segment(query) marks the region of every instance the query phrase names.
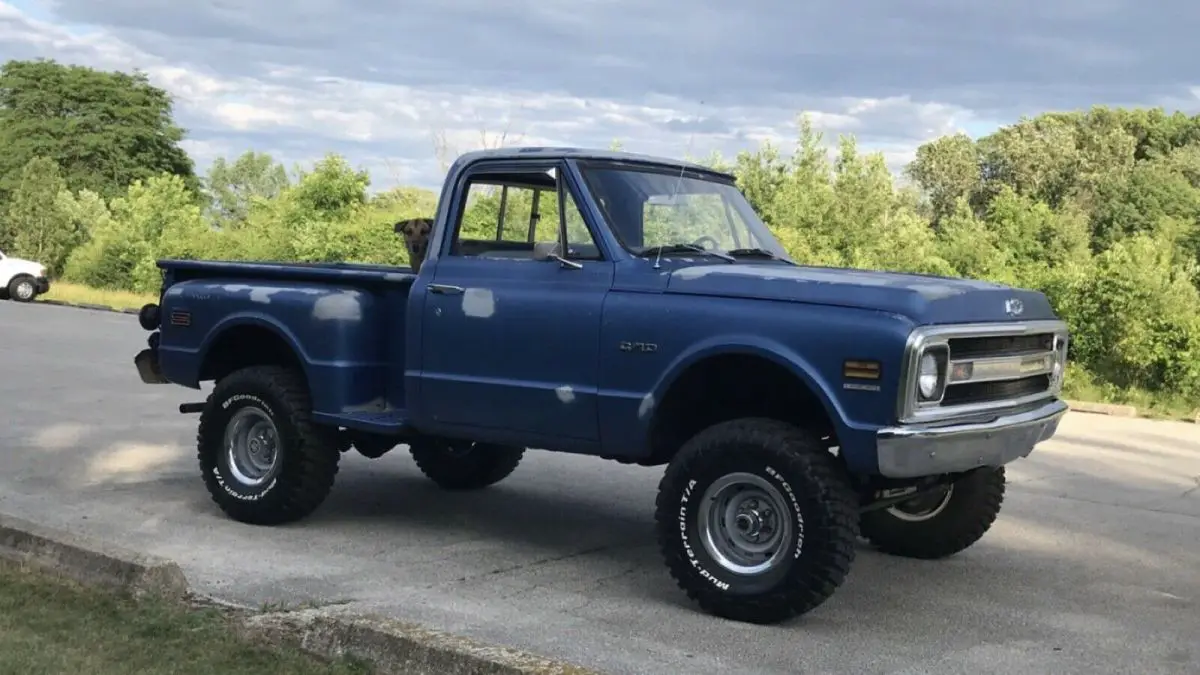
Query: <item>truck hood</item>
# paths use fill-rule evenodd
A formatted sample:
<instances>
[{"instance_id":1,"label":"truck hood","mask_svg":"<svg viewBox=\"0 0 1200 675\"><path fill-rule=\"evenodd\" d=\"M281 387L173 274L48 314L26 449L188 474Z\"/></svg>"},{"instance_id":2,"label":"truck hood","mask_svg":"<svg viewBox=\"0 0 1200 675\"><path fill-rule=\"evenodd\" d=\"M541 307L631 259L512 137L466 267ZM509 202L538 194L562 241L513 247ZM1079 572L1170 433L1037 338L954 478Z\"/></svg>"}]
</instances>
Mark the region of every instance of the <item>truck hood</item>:
<instances>
[{"instance_id":1,"label":"truck hood","mask_svg":"<svg viewBox=\"0 0 1200 675\"><path fill-rule=\"evenodd\" d=\"M681 267L671 273L666 292L798 302L876 310L903 315L920 325L935 324L1057 319L1045 295L1039 292L975 280L876 271L769 264L718 264Z\"/></svg>"}]
</instances>

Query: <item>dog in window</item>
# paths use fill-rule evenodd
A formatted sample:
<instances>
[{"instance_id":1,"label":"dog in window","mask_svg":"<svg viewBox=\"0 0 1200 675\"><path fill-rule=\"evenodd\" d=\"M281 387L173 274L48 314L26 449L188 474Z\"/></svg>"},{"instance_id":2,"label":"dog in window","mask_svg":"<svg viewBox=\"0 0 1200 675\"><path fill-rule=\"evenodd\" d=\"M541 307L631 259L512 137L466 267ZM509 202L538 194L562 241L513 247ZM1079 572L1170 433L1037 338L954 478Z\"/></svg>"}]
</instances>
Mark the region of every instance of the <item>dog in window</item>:
<instances>
[{"instance_id":1,"label":"dog in window","mask_svg":"<svg viewBox=\"0 0 1200 675\"><path fill-rule=\"evenodd\" d=\"M414 273L419 273L420 268L427 251L429 239L433 225L433 219L425 218L416 218L396 222L394 228L396 233L403 236L406 248L409 254L410 264Z\"/></svg>"}]
</instances>

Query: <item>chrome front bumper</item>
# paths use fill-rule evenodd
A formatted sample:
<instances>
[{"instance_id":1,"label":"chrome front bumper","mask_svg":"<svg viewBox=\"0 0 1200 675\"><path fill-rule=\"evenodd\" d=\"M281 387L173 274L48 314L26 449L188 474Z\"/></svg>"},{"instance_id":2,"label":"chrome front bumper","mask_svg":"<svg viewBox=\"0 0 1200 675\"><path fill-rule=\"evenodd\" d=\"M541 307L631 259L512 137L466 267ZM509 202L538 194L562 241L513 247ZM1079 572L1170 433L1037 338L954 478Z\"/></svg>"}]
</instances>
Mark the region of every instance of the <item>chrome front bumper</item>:
<instances>
[{"instance_id":1,"label":"chrome front bumper","mask_svg":"<svg viewBox=\"0 0 1200 675\"><path fill-rule=\"evenodd\" d=\"M990 422L926 426L891 427L880 430L875 434L879 473L886 477L909 478L965 471L982 466L1000 466L1029 455L1036 444L1048 439L1056 433L1060 420L1069 407L1062 401L1055 399L1033 410L1002 416Z\"/></svg>"}]
</instances>

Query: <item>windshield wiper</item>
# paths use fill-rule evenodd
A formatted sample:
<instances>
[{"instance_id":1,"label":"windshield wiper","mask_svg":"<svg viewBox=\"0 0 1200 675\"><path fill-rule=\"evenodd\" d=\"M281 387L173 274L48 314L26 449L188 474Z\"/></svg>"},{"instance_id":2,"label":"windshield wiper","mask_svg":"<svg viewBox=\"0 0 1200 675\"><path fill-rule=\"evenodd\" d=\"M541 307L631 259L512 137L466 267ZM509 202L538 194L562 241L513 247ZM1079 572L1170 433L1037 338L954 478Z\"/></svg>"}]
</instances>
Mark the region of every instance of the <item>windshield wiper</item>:
<instances>
[{"instance_id":1,"label":"windshield wiper","mask_svg":"<svg viewBox=\"0 0 1200 675\"><path fill-rule=\"evenodd\" d=\"M732 263L737 261L731 256L719 251L710 250L694 244L686 243L671 244L648 247L641 250L638 255L642 256L653 255L657 255L665 253L694 253L715 256Z\"/></svg>"},{"instance_id":2,"label":"windshield wiper","mask_svg":"<svg viewBox=\"0 0 1200 675\"><path fill-rule=\"evenodd\" d=\"M761 256L793 265L797 264L768 250L761 248L738 248L725 252L732 258L738 256Z\"/></svg>"}]
</instances>

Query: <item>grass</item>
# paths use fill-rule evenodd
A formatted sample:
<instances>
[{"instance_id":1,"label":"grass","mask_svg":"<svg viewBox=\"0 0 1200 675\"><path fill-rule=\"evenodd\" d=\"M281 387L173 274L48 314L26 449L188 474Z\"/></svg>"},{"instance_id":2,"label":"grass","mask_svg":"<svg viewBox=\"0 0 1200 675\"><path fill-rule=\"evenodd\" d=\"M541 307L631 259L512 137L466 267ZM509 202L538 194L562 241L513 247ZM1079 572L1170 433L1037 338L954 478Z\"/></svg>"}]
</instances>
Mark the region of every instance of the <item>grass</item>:
<instances>
[{"instance_id":1,"label":"grass","mask_svg":"<svg viewBox=\"0 0 1200 675\"><path fill-rule=\"evenodd\" d=\"M1099 382L1088 372L1074 364L1069 364L1064 385L1064 398L1085 402L1121 404L1136 407L1138 415L1155 419L1192 420L1200 413L1200 401L1190 400L1180 395L1151 392L1135 388L1123 389L1109 383Z\"/></svg>"},{"instance_id":2,"label":"grass","mask_svg":"<svg viewBox=\"0 0 1200 675\"><path fill-rule=\"evenodd\" d=\"M83 304L92 304L119 310L126 309L139 309L145 304L158 301L155 295L124 291L92 288L84 285L61 281L53 281L49 292L38 299L78 305Z\"/></svg>"},{"instance_id":3,"label":"grass","mask_svg":"<svg viewBox=\"0 0 1200 675\"><path fill-rule=\"evenodd\" d=\"M255 645L238 636L230 618L215 609L196 610L154 599L135 600L128 596L86 586L38 571L5 563L0 566L0 672L27 675L75 674L100 675L259 675L267 673L348 675L370 673L366 666L353 661L326 662L297 650Z\"/></svg>"}]
</instances>

